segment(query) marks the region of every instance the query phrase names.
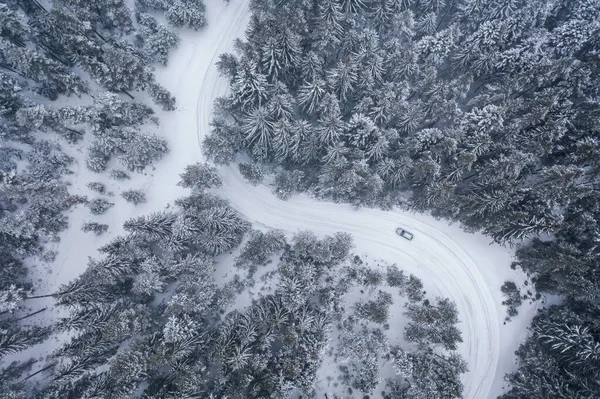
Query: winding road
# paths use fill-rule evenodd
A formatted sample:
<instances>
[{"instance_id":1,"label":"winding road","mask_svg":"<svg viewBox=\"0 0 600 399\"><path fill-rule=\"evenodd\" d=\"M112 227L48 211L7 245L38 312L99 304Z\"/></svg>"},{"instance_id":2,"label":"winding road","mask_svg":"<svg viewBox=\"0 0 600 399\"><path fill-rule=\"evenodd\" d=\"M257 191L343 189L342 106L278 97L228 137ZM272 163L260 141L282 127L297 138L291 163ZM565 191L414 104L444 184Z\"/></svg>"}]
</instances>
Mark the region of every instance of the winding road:
<instances>
[{"instance_id":1,"label":"winding road","mask_svg":"<svg viewBox=\"0 0 600 399\"><path fill-rule=\"evenodd\" d=\"M383 211L375 209L355 209L348 205L315 200L305 195L295 196L287 201L281 201L265 186L254 187L244 180L235 166L219 168L224 184L220 193L238 211L253 223L290 232L307 229L323 235L343 230L354 235L357 253L367 253L370 257L384 260L422 278L429 296L449 297L456 302L460 316L464 342L459 349L468 362L470 371L464 375L465 398L480 399L494 396L500 392L504 370L510 359L500 368L500 352L514 351L516 338L520 334L513 328L505 327L503 331L509 343L499 341L503 318L499 286L512 274L508 267L511 257L509 250L488 244L490 240L480 235L467 234L459 228L425 215L408 213L404 211ZM180 173L186 165L203 159L198 145L210 129L209 124L214 100L228 91L228 82L218 74L215 64L220 53L232 51L234 39L242 36L250 18L247 0L232 0L227 7L222 0L207 0L207 18L209 25L199 34L189 32L183 35L179 48L172 57L168 68L157 71L157 78L177 97L179 110L173 113L161 115L161 125L165 135L174 137L170 140L171 155L157 168L149 188L149 198L158 197L169 200L184 194L176 185L175 172ZM395 229L399 225L414 233L415 239L407 242L396 235Z\"/></svg>"}]
</instances>

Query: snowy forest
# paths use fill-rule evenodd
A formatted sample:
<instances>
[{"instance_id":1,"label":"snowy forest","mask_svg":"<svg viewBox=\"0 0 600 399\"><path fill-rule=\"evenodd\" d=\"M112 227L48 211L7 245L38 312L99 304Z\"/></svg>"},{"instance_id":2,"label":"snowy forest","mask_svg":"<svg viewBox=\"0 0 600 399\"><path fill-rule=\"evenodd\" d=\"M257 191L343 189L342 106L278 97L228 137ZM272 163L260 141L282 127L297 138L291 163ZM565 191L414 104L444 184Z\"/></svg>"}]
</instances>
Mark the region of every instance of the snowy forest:
<instances>
[{"instance_id":1,"label":"snowy forest","mask_svg":"<svg viewBox=\"0 0 600 399\"><path fill-rule=\"evenodd\" d=\"M51 398L325 398L444 399L463 398L469 365L463 355L464 319L452 297L428 294L436 285L392 263L355 251L355 238L345 230L323 235L307 230L285 231L248 220L223 194L222 166L232 164L252 187L266 185L281 202L300 195L359 208L399 209L433 215L516 251L511 268L527 273L540 297L550 298L548 307L540 307L515 354L518 363L507 376L503 399L600 398L600 92L600 1L591 0L0 0L0 399ZM249 25L232 50L215 58L217 70L228 83L228 93L215 101L209 130L200 135L203 156L168 177L184 194L168 204L151 197L142 179L170 166L164 162L182 131L160 131L162 121L181 111L178 99L157 80L156 71L169 67L181 41L223 21L207 18L207 3L216 3L223 14L236 2L249 3ZM68 277L54 292L40 291L42 264L51 271L66 243L76 247L83 236L95 245L84 265L66 265ZM502 286L513 316L523 298L513 282Z\"/></svg>"},{"instance_id":2,"label":"snowy forest","mask_svg":"<svg viewBox=\"0 0 600 399\"><path fill-rule=\"evenodd\" d=\"M532 275L538 291L562 295L564 301L539 313L533 323L530 336L518 352L522 368L507 377L512 387L505 398L590 398L600 396L600 311L599 304L600 284L600 194L599 88L600 2L593 0L321 0L317 2L300 1L255 1L245 41L237 41L235 53L221 55L218 68L231 82L231 93L217 101L211 135L204 140L204 152L216 162L229 163L241 151L251 159L242 174L266 168L274 173L274 191L283 198L295 192L306 191L317 197L364 206L392 207L402 200L413 209L460 222L470 231L481 231L499 243L514 244L527 240L517 253L516 265Z\"/></svg>"}]
</instances>

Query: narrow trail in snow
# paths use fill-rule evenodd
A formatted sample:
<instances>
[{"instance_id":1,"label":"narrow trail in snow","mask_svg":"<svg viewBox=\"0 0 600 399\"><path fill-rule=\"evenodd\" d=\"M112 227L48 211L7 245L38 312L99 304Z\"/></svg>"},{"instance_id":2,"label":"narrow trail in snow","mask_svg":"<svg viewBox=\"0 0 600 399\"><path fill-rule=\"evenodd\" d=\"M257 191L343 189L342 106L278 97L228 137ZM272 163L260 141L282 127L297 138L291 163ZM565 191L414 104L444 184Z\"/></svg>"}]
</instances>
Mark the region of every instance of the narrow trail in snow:
<instances>
[{"instance_id":1,"label":"narrow trail in snow","mask_svg":"<svg viewBox=\"0 0 600 399\"><path fill-rule=\"evenodd\" d=\"M456 302L460 315L464 342L460 349L469 364L469 371L463 379L465 387L464 398L479 399L488 397L496 372L499 355L499 315L488 284L478 269L487 265L477 265L460 245L438 228L443 223L421 215L414 215L400 211L383 211L375 209L355 209L348 205L315 200L305 195L296 196L287 201L278 200L265 186L254 187L243 179L233 164L219 169L224 183L221 194L231 205L251 222L290 232L309 229L319 234L331 234L337 231L346 231L354 235L357 253L364 252L375 258L398 264L400 268L422 278L429 293L450 298ZM186 81L191 85L197 83L199 87L186 86L183 90L196 92L197 139L199 143L209 131L214 99L227 93L228 83L226 79L219 76L215 63L220 53L232 51L234 39L243 35L250 16L247 0L231 1L228 12L233 13L225 20L208 20L212 24L220 24L223 32L213 54L203 54L204 58L212 57L207 69L198 71L205 73L203 78ZM415 234L415 239L411 243L396 236L394 231L397 226L403 226Z\"/></svg>"}]
</instances>

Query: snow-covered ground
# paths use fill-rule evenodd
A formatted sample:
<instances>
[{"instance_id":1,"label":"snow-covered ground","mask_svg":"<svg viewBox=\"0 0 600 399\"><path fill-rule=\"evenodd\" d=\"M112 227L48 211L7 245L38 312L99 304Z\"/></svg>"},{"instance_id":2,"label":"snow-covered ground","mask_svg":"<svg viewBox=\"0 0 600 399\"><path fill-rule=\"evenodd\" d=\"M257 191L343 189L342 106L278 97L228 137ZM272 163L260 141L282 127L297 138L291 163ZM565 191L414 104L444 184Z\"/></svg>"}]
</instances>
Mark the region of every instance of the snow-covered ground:
<instances>
[{"instance_id":1,"label":"snow-covered ground","mask_svg":"<svg viewBox=\"0 0 600 399\"><path fill-rule=\"evenodd\" d=\"M428 297L449 297L456 302L460 313L464 342L459 349L469 364L470 371L464 376L465 398L477 399L495 397L502 392L504 373L515 368L513 353L525 334L525 328L534 313L534 307L526 303L519 309L520 315L504 326L505 313L500 287L505 280L512 280L521 285L525 277L509 269L513 252L496 245L489 245L489 238L465 233L458 227L422 214L371 209L355 210L352 206L315 200L305 195L296 196L287 201L278 200L266 186L253 187L243 180L235 166L219 168L225 185L219 193L252 223L289 232L308 229L322 235L344 230L354 235L357 253L383 260L419 277L423 280ZM218 76L215 64L220 53L232 50L234 39L242 36L250 17L247 0L231 0L229 5L222 0L206 0L208 25L202 32L183 32L178 50L173 53L168 67L157 70L157 79L177 97L178 111L158 114L161 119L160 133L169 140L170 153L156 165L156 170L122 183L101 179L109 184L108 191L115 191L115 205L99 221L109 224L110 230L99 238L79 231L82 221L91 220L88 209L82 207L71 214L71 229L61 236L58 259L51 265L53 276L41 283L38 293L51 292L61 284L74 278L84 270L89 256L97 256L97 247L123 232L122 225L127 218L161 209L187 192L176 185L185 166L202 160L200 145L202 139L208 132L214 98L227 92L229 82ZM124 201L118 194L126 188L144 188L149 202L136 207ZM79 174L74 177L74 193L85 193L94 197L85 187L86 183L100 179L89 174L80 159ZM398 225L414 233L415 239L407 242L393 232Z\"/></svg>"}]
</instances>

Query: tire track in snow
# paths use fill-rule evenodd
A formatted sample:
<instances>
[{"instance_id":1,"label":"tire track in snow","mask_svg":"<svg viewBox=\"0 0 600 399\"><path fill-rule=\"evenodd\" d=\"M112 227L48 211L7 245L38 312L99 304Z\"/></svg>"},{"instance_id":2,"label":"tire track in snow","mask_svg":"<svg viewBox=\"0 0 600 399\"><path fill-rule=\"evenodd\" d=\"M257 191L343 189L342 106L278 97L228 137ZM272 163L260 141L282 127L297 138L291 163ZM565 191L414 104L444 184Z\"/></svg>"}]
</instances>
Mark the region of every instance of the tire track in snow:
<instances>
[{"instance_id":1,"label":"tire track in snow","mask_svg":"<svg viewBox=\"0 0 600 399\"><path fill-rule=\"evenodd\" d=\"M252 222L290 232L309 229L319 234L331 234L337 231L347 231L354 236L358 252L367 252L374 258L397 264L401 268L422 278L430 294L448 297L456 302L460 315L464 342L459 349L468 362L470 371L462 378L465 388L464 397L478 399L487 397L494 379L499 355L499 317L488 286L475 263L458 244L434 225L441 223L436 221L424 222L422 216L412 216L407 212L370 209L355 210L349 205L316 200L304 195L298 195L286 201L279 200L264 186L254 187L245 181L234 166L220 167L223 184L221 195L229 201L233 207ZM234 38L242 37L250 16L247 0L231 1L230 7L235 7L234 15L221 25L221 35L216 46L211 46L210 65L198 68L204 78L188 81L190 85L197 82L196 114L197 120L196 132L198 144L209 131L214 99L228 92L228 80L219 76L215 63L220 53L232 51ZM415 239L409 243L396 236L394 229L400 225L415 233ZM222 22L217 19L208 21L216 25ZM192 88L183 89L189 92Z\"/></svg>"}]
</instances>

